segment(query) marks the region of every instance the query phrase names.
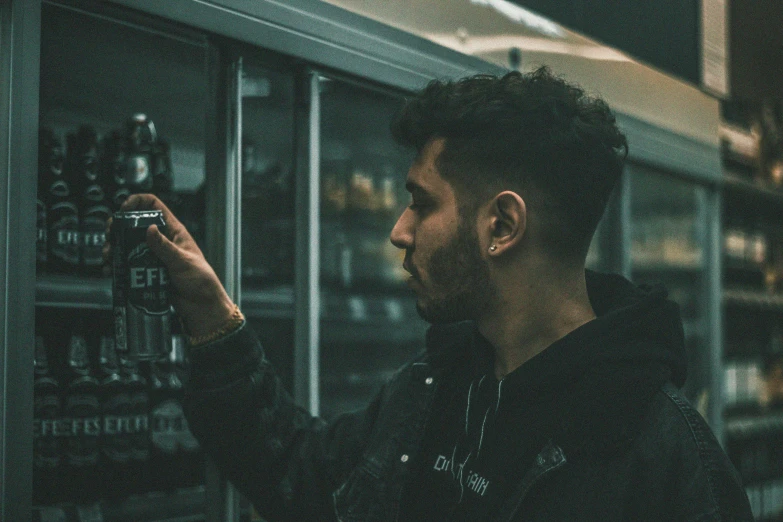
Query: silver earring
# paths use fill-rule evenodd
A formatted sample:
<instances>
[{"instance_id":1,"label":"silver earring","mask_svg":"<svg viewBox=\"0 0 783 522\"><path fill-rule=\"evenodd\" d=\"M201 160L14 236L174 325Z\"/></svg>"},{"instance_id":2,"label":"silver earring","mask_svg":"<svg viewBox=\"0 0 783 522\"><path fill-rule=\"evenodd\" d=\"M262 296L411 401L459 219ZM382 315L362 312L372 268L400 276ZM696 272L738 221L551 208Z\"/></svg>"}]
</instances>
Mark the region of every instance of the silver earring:
<instances>
[{"instance_id":1,"label":"silver earring","mask_svg":"<svg viewBox=\"0 0 783 522\"><path fill-rule=\"evenodd\" d=\"M496 245L491 245L489 249L492 252L496 251L497 247Z\"/></svg>"}]
</instances>

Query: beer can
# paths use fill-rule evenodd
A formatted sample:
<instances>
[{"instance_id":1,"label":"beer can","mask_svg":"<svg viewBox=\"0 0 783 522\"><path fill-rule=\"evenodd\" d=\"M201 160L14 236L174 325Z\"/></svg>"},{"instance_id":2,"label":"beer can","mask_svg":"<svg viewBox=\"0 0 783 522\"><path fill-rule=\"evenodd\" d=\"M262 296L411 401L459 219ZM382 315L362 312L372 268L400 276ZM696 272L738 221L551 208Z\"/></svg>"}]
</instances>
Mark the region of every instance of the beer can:
<instances>
[{"instance_id":1,"label":"beer can","mask_svg":"<svg viewBox=\"0 0 783 522\"><path fill-rule=\"evenodd\" d=\"M171 309L168 292L169 284L167 269L146 244L146 231L150 225L155 224L161 232L165 232L165 223L161 210L118 212L114 214L112 228L113 278L113 308L115 328L115 342L117 351L129 359L138 360L156 360L168 356L171 349Z\"/></svg>"}]
</instances>

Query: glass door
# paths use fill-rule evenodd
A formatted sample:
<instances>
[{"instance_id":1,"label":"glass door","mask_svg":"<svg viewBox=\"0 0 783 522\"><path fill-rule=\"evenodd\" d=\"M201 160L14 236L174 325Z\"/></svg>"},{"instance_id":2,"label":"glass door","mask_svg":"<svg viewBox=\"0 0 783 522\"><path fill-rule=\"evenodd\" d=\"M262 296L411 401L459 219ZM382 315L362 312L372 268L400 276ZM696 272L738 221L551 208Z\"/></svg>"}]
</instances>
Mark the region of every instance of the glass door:
<instances>
[{"instance_id":1,"label":"glass door","mask_svg":"<svg viewBox=\"0 0 783 522\"><path fill-rule=\"evenodd\" d=\"M33 474L34 516L47 520L145 520L192 516L204 513L204 466L200 447L187 428L181 405L183 382L187 374L180 335L175 335L171 357L149 363L129 364L114 349L110 274L102 261L106 220L130 193L154 192L170 207L203 247L206 238L205 195L208 113L214 105L209 95L208 48L205 37L108 7L95 12L69 4L44 2L42 7L38 184L38 225L35 347L35 390Z\"/></svg>"},{"instance_id":2,"label":"glass door","mask_svg":"<svg viewBox=\"0 0 783 522\"><path fill-rule=\"evenodd\" d=\"M321 292L320 339L320 412L326 419L342 411L363 407L394 371L422 348L426 323L417 316L413 299L404 283L403 254L389 242L389 233L410 197L403 187L412 155L394 144L388 128L402 101L401 96L335 78L321 77L319 81L320 99L320 283Z\"/></svg>"},{"instance_id":3,"label":"glass door","mask_svg":"<svg viewBox=\"0 0 783 522\"><path fill-rule=\"evenodd\" d=\"M630 164L626 172L630 186L630 258L632 279L638 283L663 283L669 292L669 298L679 304L683 320L688 364L688 379L683 391L705 418L709 418L710 386L713 385L710 336L708 263L709 255L708 188L637 164Z\"/></svg>"},{"instance_id":4,"label":"glass door","mask_svg":"<svg viewBox=\"0 0 783 522\"><path fill-rule=\"evenodd\" d=\"M262 65L245 56L242 61L240 93L241 143L241 278L240 307L259 336L267 354L289 391L293 394L294 358L294 320L295 212L296 178L295 171L295 76L291 70L276 70Z\"/></svg>"}]
</instances>

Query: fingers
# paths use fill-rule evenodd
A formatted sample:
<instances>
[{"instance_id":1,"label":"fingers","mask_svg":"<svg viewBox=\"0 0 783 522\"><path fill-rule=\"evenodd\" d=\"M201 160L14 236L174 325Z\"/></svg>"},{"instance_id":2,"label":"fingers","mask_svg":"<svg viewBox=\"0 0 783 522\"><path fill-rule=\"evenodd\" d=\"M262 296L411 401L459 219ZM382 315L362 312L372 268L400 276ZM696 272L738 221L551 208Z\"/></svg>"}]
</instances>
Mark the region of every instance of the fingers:
<instances>
[{"instance_id":1,"label":"fingers","mask_svg":"<svg viewBox=\"0 0 783 522\"><path fill-rule=\"evenodd\" d=\"M144 210L158 210L162 211L164 220L166 224L166 235L171 239L175 239L180 235L187 232L185 228L170 210L159 198L152 194L133 194L124 201L120 208L121 211Z\"/></svg>"},{"instance_id":2,"label":"fingers","mask_svg":"<svg viewBox=\"0 0 783 522\"><path fill-rule=\"evenodd\" d=\"M165 204L156 196L152 194L133 194L124 201L120 208L121 211L144 210L162 210L165 222L170 229L175 222L177 226L181 226L179 221Z\"/></svg>"},{"instance_id":3,"label":"fingers","mask_svg":"<svg viewBox=\"0 0 783 522\"><path fill-rule=\"evenodd\" d=\"M120 208L121 211L146 210L156 209L159 210L168 210L159 198L152 194L132 194L123 202Z\"/></svg>"},{"instance_id":4,"label":"fingers","mask_svg":"<svg viewBox=\"0 0 783 522\"><path fill-rule=\"evenodd\" d=\"M185 258L185 252L174 243L162 234L156 225L152 225L147 229L146 236L146 241L148 246L159 259L168 267L170 271L175 271L186 268L187 262Z\"/></svg>"}]
</instances>

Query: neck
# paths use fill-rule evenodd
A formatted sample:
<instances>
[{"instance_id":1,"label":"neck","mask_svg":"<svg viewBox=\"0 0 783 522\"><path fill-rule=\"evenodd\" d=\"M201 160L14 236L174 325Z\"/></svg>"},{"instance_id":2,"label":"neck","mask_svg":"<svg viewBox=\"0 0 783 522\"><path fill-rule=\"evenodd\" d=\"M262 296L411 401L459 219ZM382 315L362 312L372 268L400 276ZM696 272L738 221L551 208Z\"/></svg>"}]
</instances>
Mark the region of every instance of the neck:
<instances>
[{"instance_id":1,"label":"neck","mask_svg":"<svg viewBox=\"0 0 783 522\"><path fill-rule=\"evenodd\" d=\"M538 275L507 285L498 285L498 298L494 307L477 322L479 332L495 347L495 376L501 379L566 335L596 317L587 295L584 268L572 271L545 274L541 271L529 271ZM510 277L505 281L515 281Z\"/></svg>"}]
</instances>

